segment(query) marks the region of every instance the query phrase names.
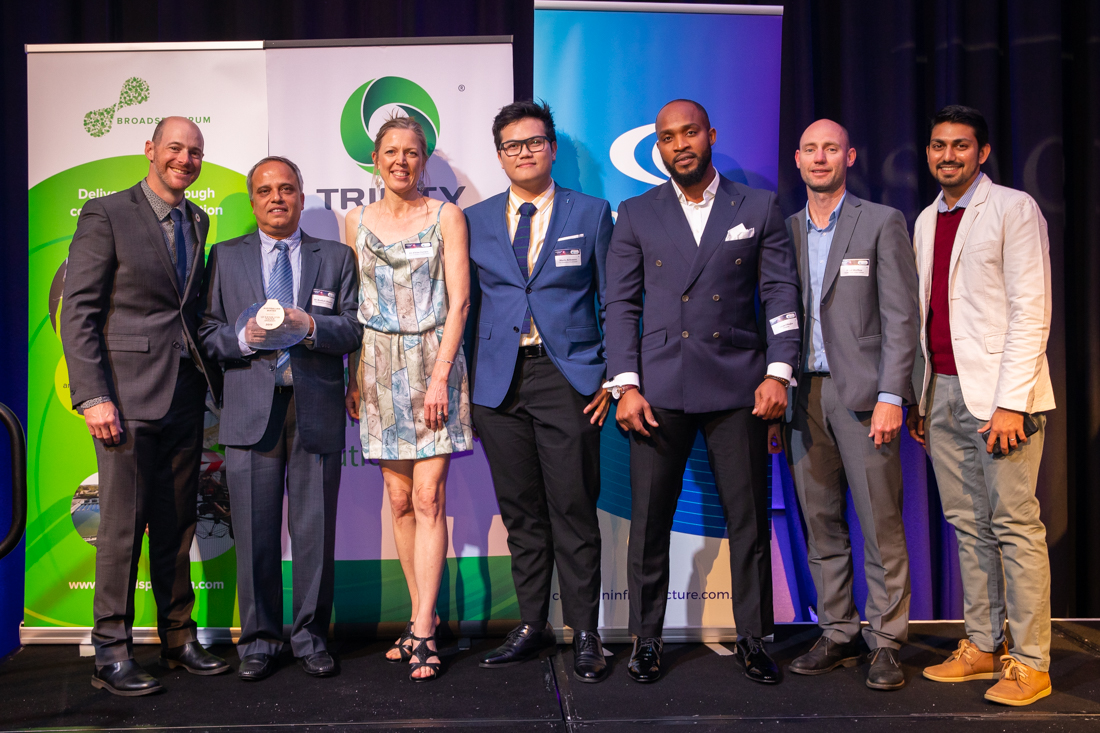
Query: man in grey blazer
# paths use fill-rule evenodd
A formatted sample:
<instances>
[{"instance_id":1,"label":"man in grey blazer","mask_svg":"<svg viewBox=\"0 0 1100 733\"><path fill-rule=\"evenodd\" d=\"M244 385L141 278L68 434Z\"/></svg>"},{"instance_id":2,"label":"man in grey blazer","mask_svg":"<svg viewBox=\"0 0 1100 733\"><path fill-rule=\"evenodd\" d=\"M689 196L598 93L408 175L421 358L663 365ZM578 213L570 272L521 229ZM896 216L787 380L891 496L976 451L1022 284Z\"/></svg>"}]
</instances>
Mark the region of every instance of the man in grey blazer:
<instances>
[{"instance_id":1,"label":"man in grey blazer","mask_svg":"<svg viewBox=\"0 0 1100 733\"><path fill-rule=\"evenodd\" d=\"M97 654L93 686L124 696L146 695L162 689L160 683L133 660L131 630L134 618L134 591L143 537L148 526L150 573L164 663L197 674L216 674L230 669L224 661L206 652L197 642L189 553L195 529L205 394L208 388L216 395L220 389L220 371L203 363L197 342L204 245L210 221L203 210L185 200L185 191L200 174L204 142L199 128L185 118L169 117L158 124L144 151L150 162L148 176L130 189L85 203L69 251L61 319L61 333L73 407L83 414L94 441L98 465L100 521L97 543L92 641Z\"/></svg>"},{"instance_id":2,"label":"man in grey blazer","mask_svg":"<svg viewBox=\"0 0 1100 733\"><path fill-rule=\"evenodd\" d=\"M305 201L300 170L291 160L270 156L257 163L245 179L259 231L212 247L205 286L205 315L199 334L205 354L221 363L226 376L218 439L226 448L227 480L234 517L241 627L239 678L255 682L272 674L283 643L281 531L284 490L289 498L288 514L293 553L293 617L289 643L308 675L323 677L336 674L336 665L326 646L333 599L335 518L345 436L343 356L359 347L362 331L357 319L358 271L353 250L338 242L312 238L298 227ZM290 300L304 313L287 309L285 317L309 319L304 341L283 351L254 351L236 327L237 319L250 305L270 299Z\"/></svg>"},{"instance_id":3,"label":"man in grey blazer","mask_svg":"<svg viewBox=\"0 0 1100 733\"><path fill-rule=\"evenodd\" d=\"M898 650L906 640L910 600L910 578L902 514L902 476L898 438L902 423L902 403L913 403L911 379L918 337L917 272L903 214L893 208L863 201L846 190L846 173L857 157L845 128L824 118L807 127L794 157L807 187L808 206L786 221L798 257L804 324L802 356L788 410L787 454L807 529L809 562L818 597L817 612L823 634L811 649L791 663L790 672L813 676L858 663L860 620L852 595L853 566L845 508L849 486L864 538L864 571L868 590L865 612L869 626L862 631L872 657L865 684L872 689L891 690L904 686L905 678L898 661ZM778 450L777 429L772 429L772 450Z\"/></svg>"}]
</instances>

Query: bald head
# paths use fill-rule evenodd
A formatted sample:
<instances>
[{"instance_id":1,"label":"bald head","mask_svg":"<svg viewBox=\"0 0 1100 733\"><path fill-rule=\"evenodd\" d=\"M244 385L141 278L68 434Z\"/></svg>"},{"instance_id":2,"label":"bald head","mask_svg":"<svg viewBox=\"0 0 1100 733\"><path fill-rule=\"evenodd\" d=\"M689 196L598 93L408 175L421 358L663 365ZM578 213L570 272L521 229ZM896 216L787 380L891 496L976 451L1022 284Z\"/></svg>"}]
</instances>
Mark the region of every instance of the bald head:
<instances>
[{"instance_id":1,"label":"bald head","mask_svg":"<svg viewBox=\"0 0 1100 733\"><path fill-rule=\"evenodd\" d=\"M693 100L685 99L675 99L665 104L657 114L656 125L658 131L662 130L662 118L672 114L681 117L686 115L696 120L703 130L710 130L709 116L705 108L699 103Z\"/></svg>"},{"instance_id":2,"label":"bald head","mask_svg":"<svg viewBox=\"0 0 1100 733\"><path fill-rule=\"evenodd\" d=\"M184 130L193 134L197 134L201 141L202 138L201 131L195 123L185 117L179 116L171 116L160 119L153 132L151 140L155 144L159 144L163 137L166 127L173 128L178 125L182 125Z\"/></svg>"},{"instance_id":3,"label":"bald head","mask_svg":"<svg viewBox=\"0 0 1100 733\"><path fill-rule=\"evenodd\" d=\"M802 133L795 160L809 191L820 194L837 194L845 189L847 169L854 164L856 157L855 149L851 148L848 132L843 126L831 120L823 119L814 122Z\"/></svg>"}]
</instances>

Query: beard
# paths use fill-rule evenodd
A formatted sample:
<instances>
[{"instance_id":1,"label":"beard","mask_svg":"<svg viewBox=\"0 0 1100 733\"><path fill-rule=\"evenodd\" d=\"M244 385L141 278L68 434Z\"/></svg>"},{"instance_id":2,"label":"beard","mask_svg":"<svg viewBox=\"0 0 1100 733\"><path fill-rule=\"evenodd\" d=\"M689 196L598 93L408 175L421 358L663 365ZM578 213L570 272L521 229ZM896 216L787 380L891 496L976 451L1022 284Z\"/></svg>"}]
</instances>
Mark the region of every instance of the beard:
<instances>
[{"instance_id":1,"label":"beard","mask_svg":"<svg viewBox=\"0 0 1100 733\"><path fill-rule=\"evenodd\" d=\"M701 182L706 175L710 167L712 156L710 145L698 158L696 166L690 170L682 173L676 170L675 165L670 163L662 158L662 161L669 173L671 178L681 189L693 187Z\"/></svg>"}]
</instances>

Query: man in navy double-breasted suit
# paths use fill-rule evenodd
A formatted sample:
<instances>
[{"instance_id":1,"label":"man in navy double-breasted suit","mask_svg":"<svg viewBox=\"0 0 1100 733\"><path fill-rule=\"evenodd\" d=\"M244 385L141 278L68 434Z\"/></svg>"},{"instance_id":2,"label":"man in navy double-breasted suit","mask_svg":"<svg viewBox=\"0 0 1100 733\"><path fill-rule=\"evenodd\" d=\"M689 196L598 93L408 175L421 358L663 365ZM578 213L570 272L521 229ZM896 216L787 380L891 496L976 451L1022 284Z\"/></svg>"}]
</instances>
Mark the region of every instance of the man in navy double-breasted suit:
<instances>
[{"instance_id":1,"label":"man in navy double-breasted suit","mask_svg":"<svg viewBox=\"0 0 1100 733\"><path fill-rule=\"evenodd\" d=\"M673 180L621 203L608 257L607 342L609 385L618 399L617 422L632 434L631 453L632 514L628 557L631 632L637 636L628 671L637 682L651 682L660 677L661 638L669 579L670 532L686 464L698 431L703 430L716 487L726 513L729 538L733 607L738 634L736 653L752 681L778 683L779 671L759 640L772 632L771 570L766 478L766 421L779 419L787 405L786 389L799 356L797 265L774 194L723 179L711 164L711 146L717 136L703 107L692 100L674 100L661 109L656 122L658 148Z\"/></svg>"},{"instance_id":2,"label":"man in navy double-breasted suit","mask_svg":"<svg viewBox=\"0 0 1100 733\"><path fill-rule=\"evenodd\" d=\"M598 633L601 544L596 508L600 484L600 430L611 399L601 385L606 375L601 325L605 284L604 263L613 225L608 202L557 186L550 175L556 149L553 118L547 105L521 101L502 108L492 126L500 163L511 181L509 190L467 209L474 276L476 337L472 338L473 419L488 458L503 522L508 530L513 574L522 621L501 647L482 658L481 667L504 667L526 660L555 642L547 621L553 569L557 564L564 622L574 629L574 677L584 682L599 682L608 673Z\"/></svg>"}]
</instances>

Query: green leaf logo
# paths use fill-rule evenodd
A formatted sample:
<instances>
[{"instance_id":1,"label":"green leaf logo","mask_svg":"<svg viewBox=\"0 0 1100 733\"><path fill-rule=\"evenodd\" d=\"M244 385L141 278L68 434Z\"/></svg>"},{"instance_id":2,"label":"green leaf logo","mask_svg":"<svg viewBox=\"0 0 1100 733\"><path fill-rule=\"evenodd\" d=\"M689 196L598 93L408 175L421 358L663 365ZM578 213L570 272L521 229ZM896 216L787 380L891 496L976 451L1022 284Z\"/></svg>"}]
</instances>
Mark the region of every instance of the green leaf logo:
<instances>
[{"instance_id":1,"label":"green leaf logo","mask_svg":"<svg viewBox=\"0 0 1100 733\"><path fill-rule=\"evenodd\" d=\"M357 89L346 102L341 115L340 124L341 139L348 154L363 170L371 174L375 173L372 158L374 150L373 135L368 126L372 115L383 106L395 105L422 126L427 142L427 155L431 155L436 147L440 126L438 110L430 95L419 85L405 78L388 76L368 81Z\"/></svg>"},{"instance_id":2,"label":"green leaf logo","mask_svg":"<svg viewBox=\"0 0 1100 733\"><path fill-rule=\"evenodd\" d=\"M115 112L125 107L138 105L148 100L150 95L150 88L148 82L137 77L131 77L125 81L117 103L109 107L90 111L85 115L83 123L87 133L93 137L102 137L111 131Z\"/></svg>"}]
</instances>

